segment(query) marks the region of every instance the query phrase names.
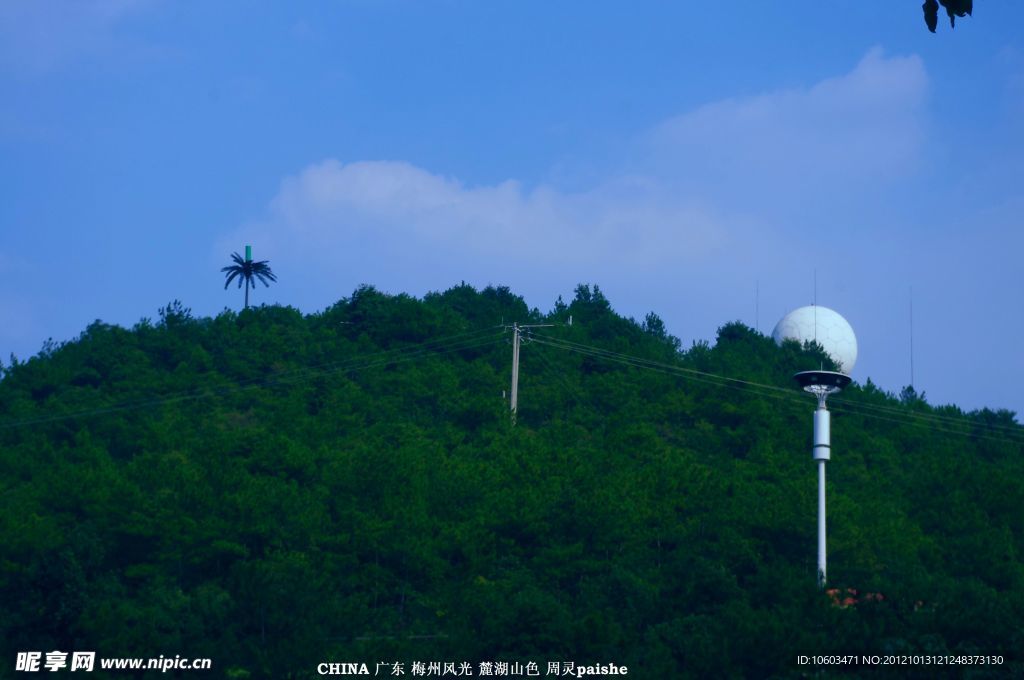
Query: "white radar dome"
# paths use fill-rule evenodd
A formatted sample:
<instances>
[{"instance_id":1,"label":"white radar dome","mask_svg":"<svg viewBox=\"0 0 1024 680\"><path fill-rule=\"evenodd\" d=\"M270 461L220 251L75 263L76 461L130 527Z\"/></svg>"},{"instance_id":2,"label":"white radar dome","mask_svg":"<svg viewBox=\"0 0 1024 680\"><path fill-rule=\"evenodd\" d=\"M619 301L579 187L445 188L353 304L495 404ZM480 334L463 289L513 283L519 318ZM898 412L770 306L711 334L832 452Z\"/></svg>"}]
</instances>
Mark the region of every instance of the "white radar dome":
<instances>
[{"instance_id":1,"label":"white radar dome","mask_svg":"<svg viewBox=\"0 0 1024 680\"><path fill-rule=\"evenodd\" d=\"M856 337L852 328L845 318L833 310L822 306L805 306L792 311L782 318L774 328L771 336L780 346L785 339L793 339L803 345L805 341L817 341L838 365L841 373L850 374L857 359L857 344Z\"/></svg>"}]
</instances>

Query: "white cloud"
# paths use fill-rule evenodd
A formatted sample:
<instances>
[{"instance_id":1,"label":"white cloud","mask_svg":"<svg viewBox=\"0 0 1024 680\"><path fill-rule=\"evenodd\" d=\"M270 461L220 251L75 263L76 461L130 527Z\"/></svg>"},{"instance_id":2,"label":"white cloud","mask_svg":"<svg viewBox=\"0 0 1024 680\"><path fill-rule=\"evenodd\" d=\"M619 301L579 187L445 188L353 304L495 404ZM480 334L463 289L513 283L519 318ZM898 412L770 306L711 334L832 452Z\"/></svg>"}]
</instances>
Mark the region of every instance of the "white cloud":
<instances>
[{"instance_id":1,"label":"white cloud","mask_svg":"<svg viewBox=\"0 0 1024 680\"><path fill-rule=\"evenodd\" d=\"M293 234L327 242L395 237L451 247L481 256L512 255L545 261L594 263L612 255L642 262L654 261L672 255L698 258L719 245L719 234L712 218L695 203L671 198L653 180L619 180L585 193L565 194L546 186L528 190L513 179L493 186L472 187L403 162L361 162L345 164L330 159L307 168L297 176L286 179L271 205L271 227ZM655 240L673 238L679 247L667 249Z\"/></svg>"},{"instance_id":2,"label":"white cloud","mask_svg":"<svg viewBox=\"0 0 1024 680\"><path fill-rule=\"evenodd\" d=\"M810 260L825 248L836 251L839 210L834 209L852 191L898 182L920 163L925 135L926 75L919 57L887 57L874 48L848 73L807 87L715 102L668 120L646 133L623 164L632 174L606 177L585 191L568 192L551 185L528 187L512 179L493 185L474 186L405 162L323 160L284 180L265 215L218 243L217 257L251 242L293 281L297 290L287 291L284 276L278 290L287 299L301 290L323 290L322 295L301 304L331 303L365 280L388 289L422 293L464 280L480 285L492 282L509 284L541 305L581 281L597 281L613 293L650 301L649 306L706 306L707 323L720 323L735 313L706 301L708 285L715 286L717 299L741 299L760 272L773 277L772 263ZM806 212L797 218L789 206L806 207L815 200L832 219L809 230ZM799 229L810 235L795 246L792 235Z\"/></svg>"},{"instance_id":3,"label":"white cloud","mask_svg":"<svg viewBox=\"0 0 1024 680\"><path fill-rule=\"evenodd\" d=\"M717 215L698 201L676 197L656 180L624 179L608 182L586 193L567 194L550 187L527 189L514 180L486 186L469 186L406 163L374 161L344 164L334 159L315 164L284 181L265 218L243 228L218 245L218 256L252 242L257 249L256 258L270 257L276 272L289 272L277 290L284 296L287 284L309 304L324 305L346 295L360 282L369 282L387 289L423 293L465 280L478 285L512 283L529 298L550 302L552 287L568 293L576 282L585 280L612 281L627 272L652 272L718 258L728 243Z\"/></svg>"},{"instance_id":4,"label":"white cloud","mask_svg":"<svg viewBox=\"0 0 1024 680\"><path fill-rule=\"evenodd\" d=\"M663 122L645 138L652 162L663 175L676 177L687 184L720 193L731 191L735 199L751 193L759 200L777 196L786 201L822 188L837 195L844 186L876 186L915 172L921 159L926 129L925 104L929 80L920 57L885 57L880 48L871 49L850 73L822 81L809 88L778 91L757 96L717 101Z\"/></svg>"}]
</instances>

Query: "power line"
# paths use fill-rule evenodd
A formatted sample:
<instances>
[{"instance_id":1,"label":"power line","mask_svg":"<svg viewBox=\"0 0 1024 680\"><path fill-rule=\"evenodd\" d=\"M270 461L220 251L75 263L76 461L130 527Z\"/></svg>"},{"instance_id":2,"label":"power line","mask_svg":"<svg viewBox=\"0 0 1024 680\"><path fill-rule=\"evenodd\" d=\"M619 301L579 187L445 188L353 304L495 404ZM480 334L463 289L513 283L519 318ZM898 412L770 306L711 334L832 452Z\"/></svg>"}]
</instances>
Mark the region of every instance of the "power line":
<instances>
[{"instance_id":1,"label":"power line","mask_svg":"<svg viewBox=\"0 0 1024 680\"><path fill-rule=\"evenodd\" d=\"M638 362L648 366L662 368L677 372L685 373L721 381L725 381L738 385L753 386L778 392L803 404L803 400L794 396L791 390L772 385L768 385L720 375L681 366L625 354L549 336L534 334L535 338L542 338L546 343L555 346L565 345L564 349L570 349L574 348L612 357Z\"/></svg>"},{"instance_id":2,"label":"power line","mask_svg":"<svg viewBox=\"0 0 1024 680\"><path fill-rule=\"evenodd\" d=\"M685 376L692 380L724 387L752 392L759 395L783 400L803 405L803 401L784 388L731 378L662 363L600 349L572 343L575 347L562 346L561 348L642 368L678 375L692 374ZM931 417L927 414L918 414L898 411L899 418L890 418L856 410L862 407L868 409L881 407L843 400L843 407L837 410L860 416L895 422L906 422L910 424L929 428L934 431L1003 441L999 438L955 430L937 428L935 423L914 421L924 421ZM951 426L955 425L989 427L989 424L965 422L961 420L947 419L939 424ZM1006 435L1012 440L1022 432L1008 427L992 424L993 428L1007 430ZM778 391L784 394L775 394L760 392L756 388ZM545 343L558 347L556 343Z\"/></svg>"},{"instance_id":3,"label":"power line","mask_svg":"<svg viewBox=\"0 0 1024 680\"><path fill-rule=\"evenodd\" d=\"M773 385L764 384L720 375L680 366L632 356L545 335L541 337L549 341L606 355L641 362L647 365L656 366L675 371L687 373L716 380L727 381L736 385L741 385L779 392L793 398L796 402L803 403L803 400L793 395L792 390ZM848 399L833 398L832 402L849 407L890 413L894 415L932 421L937 424L954 425L965 425L963 418L933 414L908 412L905 408L856 402ZM1014 434L1024 434L1024 430L1018 426L1004 425L993 423L970 423L979 426Z\"/></svg>"},{"instance_id":4,"label":"power line","mask_svg":"<svg viewBox=\"0 0 1024 680\"><path fill-rule=\"evenodd\" d=\"M544 339L534 338L535 342L623 364L687 378L694 381L748 392L757 395L802 405L803 401L784 388L756 383L658 362L567 341L561 341L544 335ZM950 419L941 423L927 422L929 414L917 414L900 411L900 419L857 410L862 407L870 408L874 406L843 400L840 410L856 416L929 428L931 431L1001 441L1018 441L1017 436L1024 433L1008 428L1004 437L995 437L973 432L944 428L937 425L976 427L988 427L989 424ZM997 430L1006 427L993 424Z\"/></svg>"},{"instance_id":5,"label":"power line","mask_svg":"<svg viewBox=\"0 0 1024 680\"><path fill-rule=\"evenodd\" d=\"M248 379L226 386L193 389L164 396L67 413L36 417L0 423L0 430L105 414L184 401L228 395L263 386L299 382L330 374L354 372L378 366L410 361L428 356L484 346L498 342L503 336L504 324L438 338L421 343L350 358L346 360L293 369L268 376ZM802 406L805 402L790 390L773 385L763 384L630 355L543 334L530 332L528 337L531 342L635 367L684 378L695 382L733 389ZM834 399L840 411L867 418L926 427L936 432L1003 441L1007 438L1014 442L1022 433L1021 428L993 423L979 423L949 416L908 412L902 408L857 402L846 399ZM1002 438L947 428L962 426L1000 431L1006 436ZM561 381L578 397L578 391L556 370ZM541 360L553 368L546 358Z\"/></svg>"},{"instance_id":6,"label":"power line","mask_svg":"<svg viewBox=\"0 0 1024 680\"><path fill-rule=\"evenodd\" d=\"M566 377L563 371L559 370L545 355L544 351L535 354L545 366L565 388L569 394L573 402L578 405L587 401L576 386L572 385ZM542 345L548 343L537 343Z\"/></svg>"},{"instance_id":7,"label":"power line","mask_svg":"<svg viewBox=\"0 0 1024 680\"><path fill-rule=\"evenodd\" d=\"M731 389L750 391L752 387L762 387L755 383L734 379L645 359L585 346L566 346L545 340L535 339L536 342L558 348L635 367L642 368L665 374L683 377L693 381ZM802 400L791 394L789 390L767 386L778 390L782 393L757 393L763 396L803 404Z\"/></svg>"},{"instance_id":8,"label":"power line","mask_svg":"<svg viewBox=\"0 0 1024 680\"><path fill-rule=\"evenodd\" d=\"M261 378L253 378L230 385L192 390L145 400L126 402L68 413L37 417L0 423L0 430L118 412L205 398L224 396L264 386L300 382L328 374L354 372L374 367L409 361L433 355L474 348L496 343L503 337L504 333L494 333L492 328L449 336L445 339L463 338L457 342L442 343L442 338L415 345L354 357L348 360L288 371ZM484 338L463 336L477 336L486 331L492 331L492 335ZM372 361L365 361L377 357Z\"/></svg>"},{"instance_id":9,"label":"power line","mask_svg":"<svg viewBox=\"0 0 1024 680\"><path fill-rule=\"evenodd\" d=\"M851 401L847 399L834 398L832 402L848 407L852 407L889 414L896 416L906 416L941 425L964 424L966 420L953 416L946 416L939 414L933 414L908 411L904 408ZM982 423L967 421L974 425L1011 434L1020 434L1024 432L1020 426L1004 425L997 423Z\"/></svg>"}]
</instances>

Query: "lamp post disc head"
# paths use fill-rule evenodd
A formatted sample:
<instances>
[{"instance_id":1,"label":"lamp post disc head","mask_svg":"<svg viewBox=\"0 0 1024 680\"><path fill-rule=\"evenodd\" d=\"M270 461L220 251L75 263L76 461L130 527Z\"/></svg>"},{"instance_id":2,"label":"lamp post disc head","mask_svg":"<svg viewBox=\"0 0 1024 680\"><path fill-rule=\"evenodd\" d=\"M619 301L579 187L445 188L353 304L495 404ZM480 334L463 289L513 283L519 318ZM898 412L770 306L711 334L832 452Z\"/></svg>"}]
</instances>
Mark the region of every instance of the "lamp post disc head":
<instances>
[{"instance_id":1,"label":"lamp post disc head","mask_svg":"<svg viewBox=\"0 0 1024 680\"><path fill-rule=\"evenodd\" d=\"M819 391L822 387L831 392L841 390L850 384L851 380L850 376L841 373L830 371L822 371L805 371L796 373L793 377L801 387L808 391Z\"/></svg>"}]
</instances>

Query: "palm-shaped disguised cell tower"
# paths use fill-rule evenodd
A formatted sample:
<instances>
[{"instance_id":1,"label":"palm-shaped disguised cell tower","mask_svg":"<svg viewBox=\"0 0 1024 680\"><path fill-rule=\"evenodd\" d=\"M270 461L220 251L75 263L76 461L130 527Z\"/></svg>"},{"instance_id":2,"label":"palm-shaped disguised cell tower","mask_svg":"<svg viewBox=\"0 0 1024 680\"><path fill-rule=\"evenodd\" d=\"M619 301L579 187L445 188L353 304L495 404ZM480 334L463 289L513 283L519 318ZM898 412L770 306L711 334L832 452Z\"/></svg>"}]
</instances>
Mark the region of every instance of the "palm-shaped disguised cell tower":
<instances>
[{"instance_id":1,"label":"palm-shaped disguised cell tower","mask_svg":"<svg viewBox=\"0 0 1024 680\"><path fill-rule=\"evenodd\" d=\"M814 427L812 455L818 466L818 585L824 587L826 576L826 513L825 490L825 464L830 458L830 414L826 406L827 396L846 387L851 381L850 374L857 357L857 342L852 327L841 315L829 308L813 305L793 310L779 321L772 334L774 340L779 344L788 339L796 340L802 345L808 341L817 341L840 368L840 372L820 370L799 372L793 377L803 389L817 397L817 408L814 413Z\"/></svg>"},{"instance_id":2,"label":"palm-shaped disguised cell tower","mask_svg":"<svg viewBox=\"0 0 1024 680\"><path fill-rule=\"evenodd\" d=\"M245 309L248 309L249 295L249 287L255 290L257 279L269 288L269 281L276 281L276 277L269 266L269 260L253 262L251 245L245 245L245 260L236 252L231 255L234 264L222 268L221 271L225 273L226 278L225 285L225 290L233 280L238 277L238 287L245 286Z\"/></svg>"}]
</instances>

